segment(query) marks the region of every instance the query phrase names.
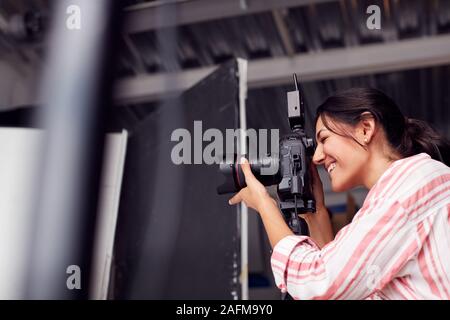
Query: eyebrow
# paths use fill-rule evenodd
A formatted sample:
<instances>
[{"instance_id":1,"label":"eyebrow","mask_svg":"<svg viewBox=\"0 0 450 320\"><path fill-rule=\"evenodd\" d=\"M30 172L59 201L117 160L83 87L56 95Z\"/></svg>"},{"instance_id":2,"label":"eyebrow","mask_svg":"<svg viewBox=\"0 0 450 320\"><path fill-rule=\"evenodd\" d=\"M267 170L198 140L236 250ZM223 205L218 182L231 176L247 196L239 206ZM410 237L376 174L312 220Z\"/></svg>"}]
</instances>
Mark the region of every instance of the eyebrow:
<instances>
[{"instance_id":1,"label":"eyebrow","mask_svg":"<svg viewBox=\"0 0 450 320\"><path fill-rule=\"evenodd\" d=\"M317 132L316 136L316 140L319 140L319 136L322 131L326 130L328 129L324 127L322 128Z\"/></svg>"}]
</instances>

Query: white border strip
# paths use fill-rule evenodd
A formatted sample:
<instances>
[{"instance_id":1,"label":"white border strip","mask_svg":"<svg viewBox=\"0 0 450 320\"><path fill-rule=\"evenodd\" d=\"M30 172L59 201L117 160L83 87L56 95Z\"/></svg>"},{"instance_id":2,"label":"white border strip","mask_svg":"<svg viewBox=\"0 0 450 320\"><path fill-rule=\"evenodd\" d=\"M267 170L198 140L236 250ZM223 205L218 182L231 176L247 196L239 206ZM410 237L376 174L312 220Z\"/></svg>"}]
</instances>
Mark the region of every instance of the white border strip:
<instances>
[{"instance_id":1,"label":"white border strip","mask_svg":"<svg viewBox=\"0 0 450 320\"><path fill-rule=\"evenodd\" d=\"M247 128L246 123L246 109L247 87L247 77L248 61L243 59L239 58L237 60L238 65L239 87L239 109L240 133L240 139L239 143L240 147L240 154L246 154L246 132ZM248 207L243 203L240 204L241 234L241 272L240 281L241 279L242 300L249 300L248 271Z\"/></svg>"},{"instance_id":2,"label":"white border strip","mask_svg":"<svg viewBox=\"0 0 450 320\"><path fill-rule=\"evenodd\" d=\"M90 299L103 300L107 300L110 279L111 267L113 259L114 242L118 215L121 189L124 169L128 136L128 132L124 130L119 134L108 134L110 148L109 152L118 152L113 158L117 161L111 165L115 166L108 173L103 165L102 188L102 193L99 199L99 204L95 240L95 250L92 269L90 292ZM105 185L106 180L113 183L109 185ZM105 155L109 154L105 147ZM107 163L109 159L104 159L104 163ZM112 146L117 144L117 149ZM112 187L114 190L107 190ZM104 176L110 174L113 176Z\"/></svg>"}]
</instances>

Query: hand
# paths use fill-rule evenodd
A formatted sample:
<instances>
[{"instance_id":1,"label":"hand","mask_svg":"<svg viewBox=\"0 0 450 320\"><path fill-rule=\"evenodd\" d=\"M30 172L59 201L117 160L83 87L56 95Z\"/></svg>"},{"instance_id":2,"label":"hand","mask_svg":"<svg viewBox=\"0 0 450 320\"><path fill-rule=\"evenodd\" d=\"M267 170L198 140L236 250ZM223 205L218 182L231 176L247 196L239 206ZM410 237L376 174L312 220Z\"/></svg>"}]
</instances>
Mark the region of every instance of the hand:
<instances>
[{"instance_id":1,"label":"hand","mask_svg":"<svg viewBox=\"0 0 450 320\"><path fill-rule=\"evenodd\" d=\"M316 204L316 208L323 208L325 207L324 198L323 185L320 178L317 167L315 164L311 163L310 168L311 177L313 189L313 195L315 199Z\"/></svg>"},{"instance_id":2,"label":"hand","mask_svg":"<svg viewBox=\"0 0 450 320\"><path fill-rule=\"evenodd\" d=\"M314 200L315 198L316 208L316 212L324 210L325 212L326 210L324 200L324 196L323 187L318 171L317 166L313 163L311 163L310 168L310 174L313 192ZM307 219L311 216L315 214L313 213L308 213L304 214L300 214L299 216L305 219Z\"/></svg>"},{"instance_id":3,"label":"hand","mask_svg":"<svg viewBox=\"0 0 450 320\"><path fill-rule=\"evenodd\" d=\"M316 212L312 213L300 214L299 216L307 222L309 230L310 236L321 249L327 244L333 240L334 236L333 230L329 214L327 208L325 207L324 200L323 186L318 173L317 167L312 163L310 167L311 171L311 181L313 188L313 195L315 199L316 205Z\"/></svg>"},{"instance_id":4,"label":"hand","mask_svg":"<svg viewBox=\"0 0 450 320\"><path fill-rule=\"evenodd\" d=\"M272 200L266 189L263 184L257 180L251 171L250 165L246 159L242 157L240 164L245 177L246 187L242 189L229 200L229 204L232 205L240 203L242 201L249 207L259 212L259 208L268 200Z\"/></svg>"}]
</instances>

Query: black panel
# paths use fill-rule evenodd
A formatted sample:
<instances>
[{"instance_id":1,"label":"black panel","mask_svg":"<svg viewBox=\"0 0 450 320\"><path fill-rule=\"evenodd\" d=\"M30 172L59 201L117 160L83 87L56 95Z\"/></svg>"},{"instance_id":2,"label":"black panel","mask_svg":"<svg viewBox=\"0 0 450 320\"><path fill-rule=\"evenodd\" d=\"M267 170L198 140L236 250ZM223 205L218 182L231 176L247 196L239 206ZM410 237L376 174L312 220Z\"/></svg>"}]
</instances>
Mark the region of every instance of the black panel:
<instances>
[{"instance_id":1,"label":"black panel","mask_svg":"<svg viewBox=\"0 0 450 320\"><path fill-rule=\"evenodd\" d=\"M36 122L37 118L37 111L38 106L20 106L10 110L0 111L0 127L38 127Z\"/></svg>"},{"instance_id":2,"label":"black panel","mask_svg":"<svg viewBox=\"0 0 450 320\"><path fill-rule=\"evenodd\" d=\"M226 299L239 298L240 248L237 209L228 205L229 195L217 196L216 187L222 181L217 166L204 164L176 165L171 161L171 150L178 142L171 142L171 133L178 128L188 128L194 140L194 120L202 120L203 132L210 128L217 128L224 132L226 128L234 129L238 122L238 82L236 61L224 65L179 98L166 103L142 121L132 133L128 143L115 244L115 257L110 287L110 298L123 299Z\"/></svg>"}]
</instances>

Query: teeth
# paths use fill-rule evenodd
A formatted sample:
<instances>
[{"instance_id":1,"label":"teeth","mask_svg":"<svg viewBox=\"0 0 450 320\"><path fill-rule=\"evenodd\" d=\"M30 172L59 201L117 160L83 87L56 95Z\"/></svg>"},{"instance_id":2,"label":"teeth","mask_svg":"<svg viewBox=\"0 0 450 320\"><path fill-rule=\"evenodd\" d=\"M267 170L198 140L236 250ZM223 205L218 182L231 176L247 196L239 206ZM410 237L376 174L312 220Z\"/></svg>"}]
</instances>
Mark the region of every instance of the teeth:
<instances>
[{"instance_id":1,"label":"teeth","mask_svg":"<svg viewBox=\"0 0 450 320\"><path fill-rule=\"evenodd\" d=\"M332 173L330 172L336 167L336 163L332 163L328 168L328 173Z\"/></svg>"}]
</instances>

